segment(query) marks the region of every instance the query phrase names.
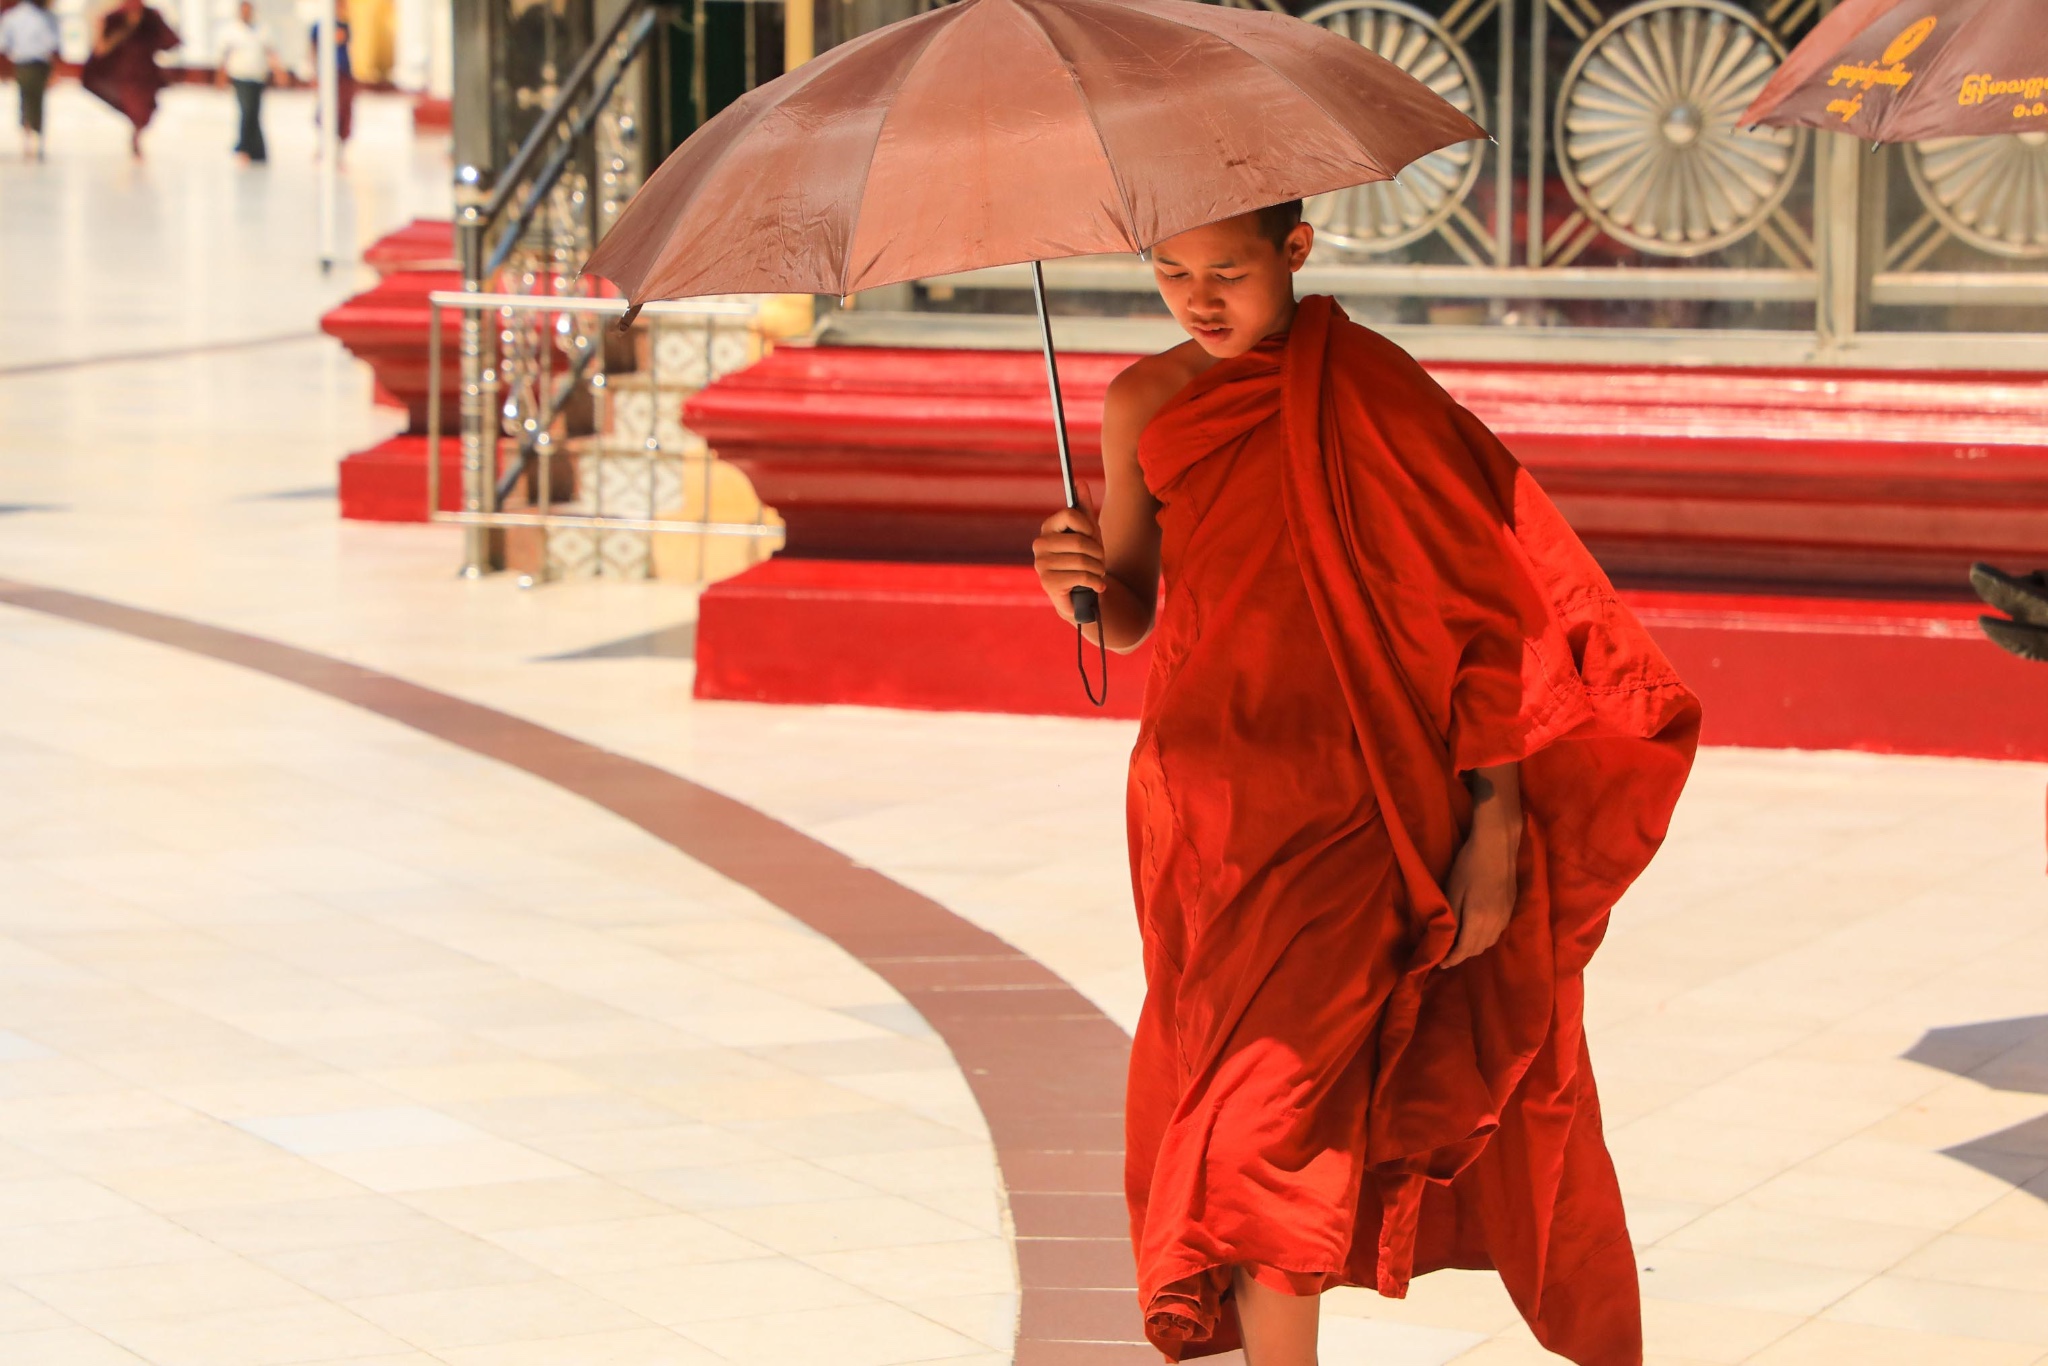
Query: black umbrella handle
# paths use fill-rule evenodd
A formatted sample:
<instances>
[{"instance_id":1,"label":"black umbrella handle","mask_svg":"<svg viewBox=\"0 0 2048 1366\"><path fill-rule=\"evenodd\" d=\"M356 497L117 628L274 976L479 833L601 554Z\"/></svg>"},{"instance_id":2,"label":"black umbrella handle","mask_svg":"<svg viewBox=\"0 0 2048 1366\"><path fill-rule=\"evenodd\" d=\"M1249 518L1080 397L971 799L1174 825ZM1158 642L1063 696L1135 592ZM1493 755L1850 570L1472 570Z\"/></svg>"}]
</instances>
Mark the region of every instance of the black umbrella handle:
<instances>
[{"instance_id":1,"label":"black umbrella handle","mask_svg":"<svg viewBox=\"0 0 2048 1366\"><path fill-rule=\"evenodd\" d=\"M1080 506L1065 423L1063 401L1046 298L1042 263L1034 260L1032 264L1032 280L1055 423L1056 439L1066 505L1077 510ZM1106 704L1108 689L1108 671L1105 641L1098 624L1098 649L1101 661L1100 693L1089 677L1085 662L1085 626L1100 622L1099 595L1091 588L1079 586L1070 589L1070 601L1077 632L1077 660L1085 692L1091 702L1098 707Z\"/></svg>"}]
</instances>

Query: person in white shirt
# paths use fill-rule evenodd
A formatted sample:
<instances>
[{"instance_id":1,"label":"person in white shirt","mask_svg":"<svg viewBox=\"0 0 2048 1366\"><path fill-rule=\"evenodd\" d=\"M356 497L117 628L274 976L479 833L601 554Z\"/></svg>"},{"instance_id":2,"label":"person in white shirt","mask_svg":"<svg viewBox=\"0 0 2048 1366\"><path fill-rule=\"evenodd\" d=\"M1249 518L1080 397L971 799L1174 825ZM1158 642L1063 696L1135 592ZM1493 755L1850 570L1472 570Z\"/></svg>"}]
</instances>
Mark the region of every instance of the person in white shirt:
<instances>
[{"instance_id":1,"label":"person in white shirt","mask_svg":"<svg viewBox=\"0 0 2048 1366\"><path fill-rule=\"evenodd\" d=\"M266 26L256 19L252 0L241 0L237 19L224 26L220 35L221 60L215 83L232 85L240 111L240 131L235 153L244 163L261 163L267 161L267 151L260 120L263 91L280 65Z\"/></svg>"},{"instance_id":2,"label":"person in white shirt","mask_svg":"<svg viewBox=\"0 0 2048 1366\"><path fill-rule=\"evenodd\" d=\"M24 158L44 159L43 117L44 95L53 62L59 47L59 28L45 0L21 0L0 14L0 53L13 62L19 91Z\"/></svg>"}]
</instances>

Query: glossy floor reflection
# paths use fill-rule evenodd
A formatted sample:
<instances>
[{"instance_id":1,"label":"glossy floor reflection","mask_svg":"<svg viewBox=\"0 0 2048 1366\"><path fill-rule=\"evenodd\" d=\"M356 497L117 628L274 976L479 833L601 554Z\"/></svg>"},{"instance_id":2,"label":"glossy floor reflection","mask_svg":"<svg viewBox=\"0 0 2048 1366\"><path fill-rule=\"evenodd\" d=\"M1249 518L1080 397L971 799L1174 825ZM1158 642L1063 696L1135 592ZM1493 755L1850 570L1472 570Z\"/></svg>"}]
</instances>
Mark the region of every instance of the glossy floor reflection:
<instances>
[{"instance_id":1,"label":"glossy floor reflection","mask_svg":"<svg viewBox=\"0 0 2048 1366\"><path fill-rule=\"evenodd\" d=\"M0 1362L16 1363L850 1363L1009 1360L1017 1283L987 1129L948 1054L880 978L752 894L560 789L308 692L179 651L6 607L0 637ZM448 531L340 524L327 497L338 456L394 430L361 372L312 323L354 280L320 275L310 241L310 134L288 100L272 105L275 165L250 174L226 159L227 98L173 90L141 171L126 166L118 123L60 86L48 166L0 165L0 577L59 586L300 645L408 678L670 769L756 806L1006 937L1128 1024L1142 994L1121 843L1123 724L695 704L684 640L695 596L678 584L462 582ZM1663 1366L2029 1366L2048 1361L2048 1148L2041 1123L2048 952L2040 768L1840 754L1707 753L1665 855L1620 910L1591 980L1593 1047L1644 1269L1652 1360ZM1325 1358L1333 1366L1543 1361L1489 1275L1428 1276L1405 1303L1333 1295ZM363 238L445 203L443 145L411 139L401 103L366 101L349 177ZM261 346L91 360L274 337Z\"/></svg>"}]
</instances>

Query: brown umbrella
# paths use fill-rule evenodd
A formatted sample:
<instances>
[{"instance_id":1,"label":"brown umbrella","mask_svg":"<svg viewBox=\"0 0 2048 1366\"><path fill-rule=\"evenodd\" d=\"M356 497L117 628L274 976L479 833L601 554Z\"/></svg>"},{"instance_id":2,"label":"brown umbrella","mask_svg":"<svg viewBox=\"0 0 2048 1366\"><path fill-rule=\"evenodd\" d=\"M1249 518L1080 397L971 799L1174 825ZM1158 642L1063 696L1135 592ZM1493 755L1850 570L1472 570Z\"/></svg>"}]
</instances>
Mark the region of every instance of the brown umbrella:
<instances>
[{"instance_id":1,"label":"brown umbrella","mask_svg":"<svg viewBox=\"0 0 2048 1366\"><path fill-rule=\"evenodd\" d=\"M1850 133L1874 142L1904 142L1946 137L2048 133L2048 6L2041 0L1843 0L1789 56L1740 120L1744 125L1805 126ZM2017 194L2048 194L2048 186L2012 187Z\"/></svg>"},{"instance_id":2,"label":"brown umbrella","mask_svg":"<svg viewBox=\"0 0 2048 1366\"><path fill-rule=\"evenodd\" d=\"M1294 18L1174 0L963 0L856 38L741 98L695 133L651 176L586 266L621 287L631 302L725 293L794 292L846 295L892 282L1031 261L1067 504L1078 505L1038 262L1048 258L1141 250L1192 227L1296 198L1393 177L1416 157L1486 133L1419 82L1361 45ZM1076 620L1095 619L1093 591L1075 589Z\"/></svg>"}]
</instances>

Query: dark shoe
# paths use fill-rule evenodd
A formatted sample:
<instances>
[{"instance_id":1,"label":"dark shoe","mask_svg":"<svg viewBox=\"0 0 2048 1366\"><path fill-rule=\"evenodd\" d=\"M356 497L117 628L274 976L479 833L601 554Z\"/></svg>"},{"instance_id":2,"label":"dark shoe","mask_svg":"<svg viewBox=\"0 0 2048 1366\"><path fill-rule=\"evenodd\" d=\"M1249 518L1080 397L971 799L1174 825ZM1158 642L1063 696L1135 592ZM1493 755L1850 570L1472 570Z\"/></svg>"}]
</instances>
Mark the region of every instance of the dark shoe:
<instances>
[{"instance_id":1,"label":"dark shoe","mask_svg":"<svg viewBox=\"0 0 2048 1366\"><path fill-rule=\"evenodd\" d=\"M1977 563L1970 570L1970 580L1973 588L1982 600L2017 621L2039 627L2048 627L2048 575L2039 570L2023 577L2014 577L1987 564Z\"/></svg>"},{"instance_id":2,"label":"dark shoe","mask_svg":"<svg viewBox=\"0 0 2048 1366\"><path fill-rule=\"evenodd\" d=\"M2048 627L2029 625L1991 616L1979 617L1981 628L1990 640L2008 652L2022 658L2042 662L2048 662Z\"/></svg>"}]
</instances>

